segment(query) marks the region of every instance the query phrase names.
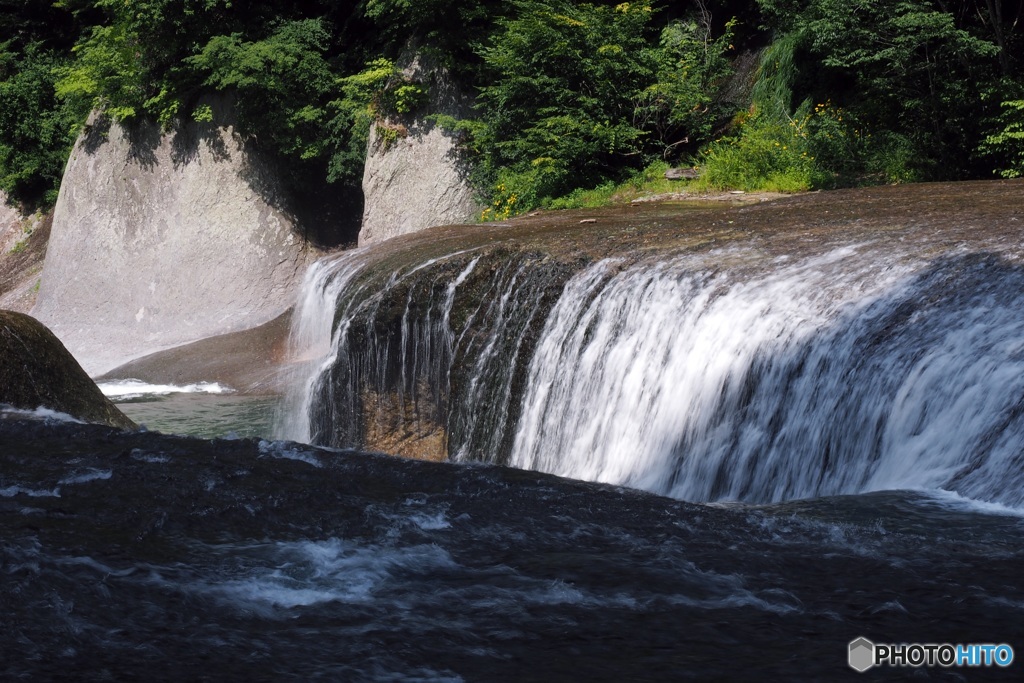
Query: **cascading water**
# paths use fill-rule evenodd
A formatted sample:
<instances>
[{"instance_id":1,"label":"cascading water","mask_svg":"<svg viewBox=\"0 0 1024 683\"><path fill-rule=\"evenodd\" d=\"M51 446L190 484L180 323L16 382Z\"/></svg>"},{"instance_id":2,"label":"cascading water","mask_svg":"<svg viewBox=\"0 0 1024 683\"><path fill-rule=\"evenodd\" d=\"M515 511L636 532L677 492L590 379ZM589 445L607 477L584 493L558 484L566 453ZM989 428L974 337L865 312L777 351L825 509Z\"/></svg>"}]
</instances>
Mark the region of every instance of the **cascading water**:
<instances>
[{"instance_id":1,"label":"cascading water","mask_svg":"<svg viewBox=\"0 0 1024 683\"><path fill-rule=\"evenodd\" d=\"M532 253L465 250L405 263L383 260L367 267L364 255L347 255L317 269L307 287L319 303L300 307L298 329L316 329L322 356L304 367L311 375L291 405L310 427L283 435L333 446L367 446L367 404L384 398L398 418L389 429L426 419L445 433L443 447L449 459L499 462L576 478L632 486L691 501L767 502L889 489L949 489L973 498L1016 506L1024 503L1024 417L1024 273L1014 248L980 240L969 249L947 237L871 235L855 240L802 238L797 249L742 239L725 248L692 248L655 255L634 253L570 265Z\"/></svg>"},{"instance_id":2,"label":"cascading water","mask_svg":"<svg viewBox=\"0 0 1024 683\"><path fill-rule=\"evenodd\" d=\"M886 489L953 488L966 495L1016 505L1024 502L1020 444L1024 442L1024 274L992 257L956 257L934 264L908 262L866 247L842 249L800 262L778 264L770 273L743 277L713 269L713 264L744 255L715 253L635 266L610 277L608 263L599 263L572 281L549 320L531 367L511 464L577 478L629 485L688 500L766 502Z\"/></svg>"},{"instance_id":3,"label":"cascading water","mask_svg":"<svg viewBox=\"0 0 1024 683\"><path fill-rule=\"evenodd\" d=\"M335 361L333 323L341 294L346 291L363 266L357 249L333 259L320 260L311 267L305 276L289 337L290 365L287 369L288 377L285 383L288 389L283 408L277 417L277 431L296 441L313 444L317 439L310 425L311 402L316 395L319 379ZM338 331L344 335L344 326Z\"/></svg>"},{"instance_id":4,"label":"cascading water","mask_svg":"<svg viewBox=\"0 0 1024 683\"><path fill-rule=\"evenodd\" d=\"M412 448L421 456L483 461L510 449L518 406L512 404L513 385L523 377L531 348L525 341L543 325L543 312L558 295L569 273L527 255L509 260L489 252L485 266L477 249L468 249L397 268L369 262L361 253L349 253L317 265L307 278L290 342L292 357L306 360L294 363L293 386L277 424L279 437L339 447Z\"/></svg>"}]
</instances>

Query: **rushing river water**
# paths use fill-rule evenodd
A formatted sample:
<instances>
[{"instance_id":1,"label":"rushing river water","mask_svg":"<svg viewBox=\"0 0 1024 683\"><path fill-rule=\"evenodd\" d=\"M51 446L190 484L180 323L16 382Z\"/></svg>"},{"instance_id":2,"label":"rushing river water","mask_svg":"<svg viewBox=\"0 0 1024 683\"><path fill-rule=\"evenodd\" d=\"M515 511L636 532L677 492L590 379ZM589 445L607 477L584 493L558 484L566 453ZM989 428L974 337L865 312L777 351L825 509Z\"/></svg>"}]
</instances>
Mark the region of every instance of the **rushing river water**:
<instances>
[{"instance_id":1,"label":"rushing river water","mask_svg":"<svg viewBox=\"0 0 1024 683\"><path fill-rule=\"evenodd\" d=\"M1024 586L1021 582L1024 520L1017 511L982 507L953 495L897 492L831 497L767 506L703 507L639 492L497 466L426 463L258 440L197 440L11 417L0 421L0 610L3 616L0 676L5 680L413 681L836 680L858 677L846 664L848 642L862 635L876 642L1024 642ZM1018 664L1006 669L963 670L968 679L1016 679ZM926 680L964 680L959 669L921 669ZM904 677L907 670L872 672Z\"/></svg>"},{"instance_id":2,"label":"rushing river water","mask_svg":"<svg viewBox=\"0 0 1024 683\"><path fill-rule=\"evenodd\" d=\"M603 215L585 237L535 219L507 229L451 229L329 258L312 268L292 329L291 392L276 417L275 435L321 446L269 439L269 402L208 393L127 399L126 412L155 430L197 433L202 439L82 425L48 413L0 412L0 678L15 680L565 681L570 680L1019 680L1021 661L1004 667L878 669L860 675L847 665L848 645L860 636L877 643L1004 643L1024 653L1024 243L1018 235L1021 184L883 190L685 214L669 209ZM365 454L353 448L389 450L452 460L432 463Z\"/></svg>"}]
</instances>

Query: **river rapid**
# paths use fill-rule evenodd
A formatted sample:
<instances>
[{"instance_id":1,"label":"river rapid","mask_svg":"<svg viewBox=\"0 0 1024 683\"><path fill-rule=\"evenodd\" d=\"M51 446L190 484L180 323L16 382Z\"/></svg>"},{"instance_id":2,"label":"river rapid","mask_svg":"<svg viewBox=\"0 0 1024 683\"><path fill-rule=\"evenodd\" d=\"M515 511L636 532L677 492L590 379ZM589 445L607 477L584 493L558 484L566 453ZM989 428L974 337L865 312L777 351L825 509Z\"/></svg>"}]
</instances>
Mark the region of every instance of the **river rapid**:
<instances>
[{"instance_id":1,"label":"river rapid","mask_svg":"<svg viewBox=\"0 0 1024 683\"><path fill-rule=\"evenodd\" d=\"M4 680L329 680L334 681L837 680L859 676L846 666L847 643L862 634L877 642L1021 642L1024 589L1020 581L1024 520L1017 511L980 508L954 495L896 492L830 497L765 506L710 506L499 466L430 463L259 440L205 440L11 417L0 423L0 577L4 635L0 671ZM921 669L927 680L964 680L955 669ZM967 670L970 679L1012 677L1012 669Z\"/></svg>"},{"instance_id":2,"label":"river rapid","mask_svg":"<svg viewBox=\"0 0 1024 683\"><path fill-rule=\"evenodd\" d=\"M567 218L542 215L499 226L448 227L331 257L312 267L293 321L289 392L269 427L268 403L222 401L221 439L206 431L211 421L180 399L131 399L166 431L193 431L204 438L112 430L44 412L0 411L0 613L4 614L0 676L6 680L212 680L465 681L653 680L1018 680L1020 666L879 668L862 675L848 665L849 643L860 636L877 643L1006 643L1024 654L1024 241L1024 183L907 186L822 194L741 207L674 206L610 209ZM380 451L449 462L397 458L365 452Z\"/></svg>"}]
</instances>

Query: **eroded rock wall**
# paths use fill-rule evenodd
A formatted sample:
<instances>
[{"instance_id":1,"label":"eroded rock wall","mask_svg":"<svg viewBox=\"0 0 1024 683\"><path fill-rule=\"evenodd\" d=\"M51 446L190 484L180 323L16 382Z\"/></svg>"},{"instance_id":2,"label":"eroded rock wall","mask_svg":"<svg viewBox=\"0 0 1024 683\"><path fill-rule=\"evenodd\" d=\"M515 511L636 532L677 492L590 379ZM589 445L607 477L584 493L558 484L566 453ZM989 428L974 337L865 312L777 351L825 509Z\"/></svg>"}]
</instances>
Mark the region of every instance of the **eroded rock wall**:
<instances>
[{"instance_id":1,"label":"eroded rock wall","mask_svg":"<svg viewBox=\"0 0 1024 683\"><path fill-rule=\"evenodd\" d=\"M34 305L49 233L52 214L37 213L25 217L15 208L6 204L6 196L0 191L0 308L28 314Z\"/></svg>"},{"instance_id":2,"label":"eroded rock wall","mask_svg":"<svg viewBox=\"0 0 1024 683\"><path fill-rule=\"evenodd\" d=\"M440 128L425 120L424 114L407 121L387 120L378 122L371 128L363 179L364 208L358 244L362 246L438 225L461 223L473 220L479 211L464 165L459 159L456 140ZM430 101L424 110L430 114L465 115L466 102L445 71L420 55L411 57L403 71L407 78L425 83L429 87ZM391 132L387 135L381 134L386 128Z\"/></svg>"},{"instance_id":3,"label":"eroded rock wall","mask_svg":"<svg viewBox=\"0 0 1024 683\"><path fill-rule=\"evenodd\" d=\"M216 101L214 124L187 124L167 135L153 122L123 126L94 116L70 157L55 210L53 227L33 315L52 329L90 374L97 375L134 358L211 336L254 327L274 319L292 305L298 281L314 255L306 246L291 218L281 208L282 190L273 170L234 132L229 105Z\"/></svg>"}]
</instances>

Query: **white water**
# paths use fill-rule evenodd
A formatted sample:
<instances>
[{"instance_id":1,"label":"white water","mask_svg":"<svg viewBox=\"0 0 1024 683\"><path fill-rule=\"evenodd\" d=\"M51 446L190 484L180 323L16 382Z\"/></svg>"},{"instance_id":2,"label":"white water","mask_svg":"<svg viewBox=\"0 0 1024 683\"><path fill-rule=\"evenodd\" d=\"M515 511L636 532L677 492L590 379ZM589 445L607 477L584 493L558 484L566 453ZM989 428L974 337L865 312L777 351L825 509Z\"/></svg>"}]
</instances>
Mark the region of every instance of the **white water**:
<instances>
[{"instance_id":1,"label":"white water","mask_svg":"<svg viewBox=\"0 0 1024 683\"><path fill-rule=\"evenodd\" d=\"M332 327L339 298L363 267L359 250L351 250L337 257L318 261L309 270L304 279L289 336L290 379L287 383L289 390L284 402L284 407L278 415L275 431L284 438L310 444L314 440L310 424L311 403L321 377L333 364L336 358ZM337 332L345 334L344 323Z\"/></svg>"},{"instance_id":2,"label":"white water","mask_svg":"<svg viewBox=\"0 0 1024 683\"><path fill-rule=\"evenodd\" d=\"M278 417L275 432L279 438L307 443L323 442L313 419L313 403L339 358L347 352L347 336L354 316L366 307L372 308L379 304L383 291L366 291L367 284L357 281L365 265L363 250L357 249L317 262L306 275L289 337L289 356L292 360L290 388ZM450 358L453 336L450 332L449 316L456 289L472 271L476 264L475 258L446 288L445 299L437 311L429 301L423 325L409 319L409 309L413 302L409 300L402 320L401 351L403 359L412 358L411 366L402 363L403 385L406 372L413 376L420 371L429 372L444 359L445 365ZM404 272L392 274L385 287L390 289L406 278L436 263L469 252L461 251L422 263ZM386 356L388 351L387 340L372 339L376 354ZM330 420L353 419L348 415L340 417L336 406L329 406Z\"/></svg>"},{"instance_id":3,"label":"white water","mask_svg":"<svg viewBox=\"0 0 1024 683\"><path fill-rule=\"evenodd\" d=\"M1019 408L1024 395L1024 297L1019 280L1000 284L997 272L962 276L966 288L992 277L993 291L935 291L945 276L923 275L925 263L906 255L880 254L877 246L863 245L781 265L754 278L744 272L743 260L764 258L743 249L639 265L608 276L610 263L600 263L576 277L551 315L531 367L511 464L577 478L633 486L687 500L738 500L763 502L880 490L956 488L967 496L1017 505L1024 502L1020 462L1024 431ZM715 271L716 264L734 261L729 271Z\"/></svg>"},{"instance_id":4,"label":"white water","mask_svg":"<svg viewBox=\"0 0 1024 683\"><path fill-rule=\"evenodd\" d=\"M185 385L153 384L134 379L126 379L98 383L98 386L103 394L109 398L120 400L125 400L147 396L164 396L172 394L185 393L218 394L233 393L232 389L218 383L203 382Z\"/></svg>"},{"instance_id":5,"label":"white water","mask_svg":"<svg viewBox=\"0 0 1024 683\"><path fill-rule=\"evenodd\" d=\"M394 273L384 285L355 284L362 257L356 252L317 266L310 274L293 335L293 349L311 349L291 410L300 420L281 436L310 442L318 437L308 426L311 407L317 399L338 417L338 398L323 401L323 382L340 358L372 376L347 375L361 382L382 382L389 352L399 360L403 390L428 374L447 393L452 371L462 376L456 408L447 414L452 459L504 459L515 467L640 488L686 500L767 502L893 489L944 491L1003 506L1024 506L1024 274L1013 248L986 242L983 255L973 257L962 244L951 249L936 242L886 239L819 249L810 255L772 257L751 243L629 264L614 259L597 263L574 275L549 313L526 372L522 397L511 394L529 319L544 313L530 264L510 262L493 273L491 286L462 329L452 329L451 312L461 286L479 261L447 273L435 301L413 302L410 287L396 350L371 333L366 358L349 358L346 336L355 309L373 316L383 292L442 258ZM511 452L500 453L506 429L514 430Z\"/></svg>"},{"instance_id":6,"label":"white water","mask_svg":"<svg viewBox=\"0 0 1024 683\"><path fill-rule=\"evenodd\" d=\"M8 404L0 403L0 419L25 419L43 421L51 421L64 423L81 424L85 424L84 422L66 413L57 411L41 406L35 409L29 410L17 408Z\"/></svg>"}]
</instances>

